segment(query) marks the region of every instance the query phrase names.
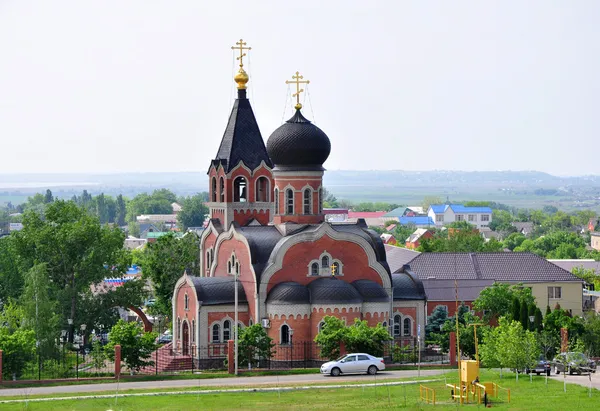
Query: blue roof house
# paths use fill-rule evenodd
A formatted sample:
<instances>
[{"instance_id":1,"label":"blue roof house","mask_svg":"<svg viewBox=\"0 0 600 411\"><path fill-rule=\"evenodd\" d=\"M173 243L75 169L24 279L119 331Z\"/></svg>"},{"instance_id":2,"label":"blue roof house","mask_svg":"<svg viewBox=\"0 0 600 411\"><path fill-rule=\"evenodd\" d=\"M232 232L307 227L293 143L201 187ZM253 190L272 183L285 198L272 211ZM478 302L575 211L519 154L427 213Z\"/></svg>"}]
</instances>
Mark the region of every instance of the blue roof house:
<instances>
[{"instance_id":1,"label":"blue roof house","mask_svg":"<svg viewBox=\"0 0 600 411\"><path fill-rule=\"evenodd\" d=\"M470 207L458 204L443 204L439 205L430 205L427 215L434 221L436 226L442 226L457 221L465 221L476 226L477 228L488 227L492 219L492 209L489 207Z\"/></svg>"}]
</instances>

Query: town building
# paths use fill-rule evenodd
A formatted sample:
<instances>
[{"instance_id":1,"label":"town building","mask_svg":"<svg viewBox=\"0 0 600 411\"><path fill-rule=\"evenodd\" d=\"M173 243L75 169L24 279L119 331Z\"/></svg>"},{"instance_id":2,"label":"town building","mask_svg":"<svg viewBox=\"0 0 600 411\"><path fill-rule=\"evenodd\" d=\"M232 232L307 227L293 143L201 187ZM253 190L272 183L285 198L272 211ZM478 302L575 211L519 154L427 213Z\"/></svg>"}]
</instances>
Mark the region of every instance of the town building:
<instances>
[{"instance_id":1,"label":"town building","mask_svg":"<svg viewBox=\"0 0 600 411\"><path fill-rule=\"evenodd\" d=\"M590 245L592 249L600 251L600 232L591 232L591 241Z\"/></svg>"},{"instance_id":2,"label":"town building","mask_svg":"<svg viewBox=\"0 0 600 411\"><path fill-rule=\"evenodd\" d=\"M397 218L400 224L405 226L426 227L435 227L435 222L431 217L427 216L404 216Z\"/></svg>"},{"instance_id":3,"label":"town building","mask_svg":"<svg viewBox=\"0 0 600 411\"><path fill-rule=\"evenodd\" d=\"M407 238L405 244L406 248L413 249L417 249L420 245L422 240L430 238L433 238L433 231L422 228L418 228Z\"/></svg>"},{"instance_id":4,"label":"town building","mask_svg":"<svg viewBox=\"0 0 600 411\"><path fill-rule=\"evenodd\" d=\"M388 233L384 233L380 235L380 236L384 244L389 245L394 245L394 247L397 243L397 241L393 235Z\"/></svg>"},{"instance_id":5,"label":"town building","mask_svg":"<svg viewBox=\"0 0 600 411\"><path fill-rule=\"evenodd\" d=\"M330 139L322 130L303 116L301 103L297 100L294 115L272 133L265 145L246 92L248 78L240 59L240 68L235 77L237 96L216 155L208 167L210 220L200 239L201 274L198 278L185 273L176 283L173 295L173 348L186 354L198 347L216 347L233 337L236 289L238 297L238 325L242 327L258 323L265 328L280 351L292 346L292 342L313 341L322 326L323 316L334 315L350 325L356 319L366 320L370 326L381 324L398 338L414 341L418 325L425 326L425 297L421 282L408 273L392 274L386 258L385 246L377 233L369 229L364 218L339 223L327 222L323 210L323 166L331 151ZM296 73L291 83L296 85L299 96L302 76ZM294 351L290 358L304 355Z\"/></svg>"},{"instance_id":6,"label":"town building","mask_svg":"<svg viewBox=\"0 0 600 411\"><path fill-rule=\"evenodd\" d=\"M434 221L437 226L443 226L454 222L465 221L476 226L478 228L489 226L492 220L492 211L490 207L472 207L456 204L443 204L439 205L430 205L427 214Z\"/></svg>"},{"instance_id":7,"label":"town building","mask_svg":"<svg viewBox=\"0 0 600 411\"><path fill-rule=\"evenodd\" d=\"M470 306L481 290L495 282L514 284L522 283L524 287L530 287L538 307L544 312L549 305L552 309L556 304L576 315L582 315L583 302L582 298L583 282L568 271L532 253L422 253L405 266L403 271L412 275L422 281L427 297L427 312L429 316L437 304L448 307L448 315L453 315L456 308L454 280L458 281L459 300Z\"/></svg>"},{"instance_id":8,"label":"town building","mask_svg":"<svg viewBox=\"0 0 600 411\"><path fill-rule=\"evenodd\" d=\"M407 217L423 216L427 214L422 207L418 206L410 206L408 207L399 207L392 210L384 215L384 217L394 218Z\"/></svg>"}]
</instances>

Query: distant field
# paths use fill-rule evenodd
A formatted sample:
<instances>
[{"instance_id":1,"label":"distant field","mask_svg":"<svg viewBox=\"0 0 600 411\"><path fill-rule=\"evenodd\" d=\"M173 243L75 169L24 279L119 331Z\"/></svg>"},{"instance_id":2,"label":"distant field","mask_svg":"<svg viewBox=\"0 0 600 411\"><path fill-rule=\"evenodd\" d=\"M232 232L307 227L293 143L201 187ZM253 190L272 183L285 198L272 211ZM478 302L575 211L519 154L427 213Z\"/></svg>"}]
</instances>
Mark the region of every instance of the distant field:
<instances>
[{"instance_id":1,"label":"distant field","mask_svg":"<svg viewBox=\"0 0 600 411\"><path fill-rule=\"evenodd\" d=\"M7 195L1 195L0 193L0 205L10 202L14 205L17 205L23 203L27 201L28 196L24 195L15 195L11 194Z\"/></svg>"}]
</instances>

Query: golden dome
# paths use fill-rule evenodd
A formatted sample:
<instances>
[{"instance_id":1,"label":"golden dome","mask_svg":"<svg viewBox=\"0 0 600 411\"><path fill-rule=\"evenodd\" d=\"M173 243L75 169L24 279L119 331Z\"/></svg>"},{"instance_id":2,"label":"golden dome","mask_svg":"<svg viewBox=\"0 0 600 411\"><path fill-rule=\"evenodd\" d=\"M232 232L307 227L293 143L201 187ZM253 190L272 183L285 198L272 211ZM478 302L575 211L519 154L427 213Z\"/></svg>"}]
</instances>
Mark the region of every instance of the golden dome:
<instances>
[{"instance_id":1,"label":"golden dome","mask_svg":"<svg viewBox=\"0 0 600 411\"><path fill-rule=\"evenodd\" d=\"M241 66L238 72L234 77L234 81L238 84L237 88L240 89L244 89L246 88L246 84L249 80L249 76Z\"/></svg>"}]
</instances>

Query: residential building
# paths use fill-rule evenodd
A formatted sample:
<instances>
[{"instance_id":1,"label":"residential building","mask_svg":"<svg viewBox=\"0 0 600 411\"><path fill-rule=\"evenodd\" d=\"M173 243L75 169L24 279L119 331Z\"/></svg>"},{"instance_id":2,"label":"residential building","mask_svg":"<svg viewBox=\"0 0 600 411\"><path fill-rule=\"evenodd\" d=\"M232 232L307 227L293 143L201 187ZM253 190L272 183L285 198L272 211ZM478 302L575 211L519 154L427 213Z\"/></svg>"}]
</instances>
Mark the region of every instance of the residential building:
<instances>
[{"instance_id":1,"label":"residential building","mask_svg":"<svg viewBox=\"0 0 600 411\"><path fill-rule=\"evenodd\" d=\"M399 207L385 214L384 217L398 218L403 217L409 217L422 216L426 215L426 214L422 207L418 206L411 206L407 207Z\"/></svg>"},{"instance_id":2,"label":"residential building","mask_svg":"<svg viewBox=\"0 0 600 411\"><path fill-rule=\"evenodd\" d=\"M385 245L386 244L387 244L395 246L397 243L397 242L395 238L392 234L386 233L384 233L380 235L380 237Z\"/></svg>"},{"instance_id":3,"label":"residential building","mask_svg":"<svg viewBox=\"0 0 600 411\"><path fill-rule=\"evenodd\" d=\"M348 220L348 216L349 210L346 208L323 208L323 213L325 216L325 221L330 222L343 222Z\"/></svg>"},{"instance_id":4,"label":"residential building","mask_svg":"<svg viewBox=\"0 0 600 411\"><path fill-rule=\"evenodd\" d=\"M428 210L428 216L435 222L436 226L443 226L456 221L465 221L479 228L489 226L492 220L492 209L489 207L472 207L456 204L444 204L440 205L431 205Z\"/></svg>"},{"instance_id":5,"label":"residential building","mask_svg":"<svg viewBox=\"0 0 600 411\"><path fill-rule=\"evenodd\" d=\"M131 250L141 248L146 244L148 240L147 239L132 237L134 236L129 236L125 239L124 243L124 247L127 249Z\"/></svg>"},{"instance_id":6,"label":"residential building","mask_svg":"<svg viewBox=\"0 0 600 411\"><path fill-rule=\"evenodd\" d=\"M348 211L348 222L356 223L359 219L363 219L368 226L373 227L384 227L387 222L392 221L397 221L397 218L388 218L383 216L387 213L383 211L373 212L360 212Z\"/></svg>"},{"instance_id":7,"label":"residential building","mask_svg":"<svg viewBox=\"0 0 600 411\"><path fill-rule=\"evenodd\" d=\"M408 264L422 253L407 248L397 247L389 245L385 245L385 249L387 261L389 268L392 273L400 273L405 265Z\"/></svg>"},{"instance_id":8,"label":"residential building","mask_svg":"<svg viewBox=\"0 0 600 411\"><path fill-rule=\"evenodd\" d=\"M591 242L590 246L595 250L596 250L600 251L600 232L592 232L591 235Z\"/></svg>"},{"instance_id":9,"label":"residential building","mask_svg":"<svg viewBox=\"0 0 600 411\"><path fill-rule=\"evenodd\" d=\"M518 230L516 231L526 236L528 236L533 232L534 228L534 224L531 222L513 222L512 225L513 226Z\"/></svg>"},{"instance_id":10,"label":"residential building","mask_svg":"<svg viewBox=\"0 0 600 411\"><path fill-rule=\"evenodd\" d=\"M422 240L433 237L433 232L429 230L422 228L418 228L407 238L405 244L406 248L413 249L413 250L419 247Z\"/></svg>"},{"instance_id":11,"label":"residential building","mask_svg":"<svg viewBox=\"0 0 600 411\"><path fill-rule=\"evenodd\" d=\"M485 240L487 242L493 239L500 241L502 239L500 233L494 231L488 227L482 227L478 229L478 230L480 234Z\"/></svg>"},{"instance_id":12,"label":"residential building","mask_svg":"<svg viewBox=\"0 0 600 411\"><path fill-rule=\"evenodd\" d=\"M430 294L435 295L436 304L452 307L455 301L455 290L448 287L448 281L461 280L475 281L477 283L468 283L469 287L480 290L491 282L500 282L514 284L522 283L524 287L530 287L539 307L544 313L547 306L553 307L557 304L576 315L581 315L583 307L583 282L568 271L534 254L528 253L422 253L405 266L404 271L413 275L420 279L423 283L428 300L428 313L432 311L429 306ZM477 298L478 294L474 292L463 300L468 306ZM444 290L441 296L439 290ZM450 310L449 315L455 314Z\"/></svg>"}]
</instances>

